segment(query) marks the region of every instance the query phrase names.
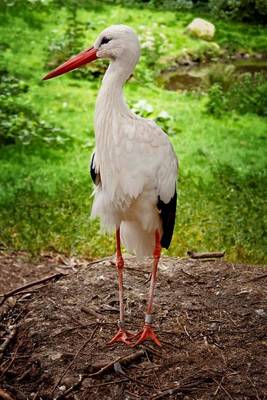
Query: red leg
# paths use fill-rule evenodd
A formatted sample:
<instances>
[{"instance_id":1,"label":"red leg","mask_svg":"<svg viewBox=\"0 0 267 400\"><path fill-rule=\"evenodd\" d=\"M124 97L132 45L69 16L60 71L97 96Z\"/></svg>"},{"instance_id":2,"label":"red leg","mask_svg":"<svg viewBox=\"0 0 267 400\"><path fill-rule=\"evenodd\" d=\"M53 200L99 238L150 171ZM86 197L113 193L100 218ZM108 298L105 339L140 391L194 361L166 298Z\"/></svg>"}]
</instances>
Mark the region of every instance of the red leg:
<instances>
[{"instance_id":1,"label":"red leg","mask_svg":"<svg viewBox=\"0 0 267 400\"><path fill-rule=\"evenodd\" d=\"M154 259L149 294L147 309L143 331L137 334L136 336L138 339L135 344L136 345L148 339L150 339L155 342L159 346L161 346L160 342L153 330L152 326L153 320L152 314L153 302L155 288L157 275L158 265L160 257L161 249L160 238L160 234L158 230L156 230L155 235L155 246L153 255Z\"/></svg>"},{"instance_id":2,"label":"red leg","mask_svg":"<svg viewBox=\"0 0 267 400\"><path fill-rule=\"evenodd\" d=\"M120 229L119 227L116 231L116 265L118 273L119 291L120 316L119 327L119 329L115 336L113 337L109 343L110 344L112 344L116 342L123 342L128 345L131 345L130 340L133 336L132 334L125 330L124 314L123 295L123 274L124 262L121 251L120 240Z\"/></svg>"}]
</instances>

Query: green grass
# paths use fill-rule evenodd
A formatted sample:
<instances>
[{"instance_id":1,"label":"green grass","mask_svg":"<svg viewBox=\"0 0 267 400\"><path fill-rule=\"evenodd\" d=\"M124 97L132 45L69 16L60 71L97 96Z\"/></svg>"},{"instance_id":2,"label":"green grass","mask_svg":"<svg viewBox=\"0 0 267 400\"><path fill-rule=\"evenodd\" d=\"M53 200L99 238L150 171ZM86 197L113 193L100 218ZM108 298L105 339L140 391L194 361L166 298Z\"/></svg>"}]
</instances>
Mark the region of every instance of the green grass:
<instances>
[{"instance_id":1,"label":"green grass","mask_svg":"<svg viewBox=\"0 0 267 400\"><path fill-rule=\"evenodd\" d=\"M90 219L91 195L93 188L88 175L88 161L94 145L93 122L94 105L100 82L72 79L72 74L44 83L40 79L44 74L48 47L52 40L61 37L67 16L66 9L55 9L50 13L44 7L43 11L21 11L15 15L7 15L1 18L0 43L4 50L1 65L5 65L9 71L23 78L30 86L31 90L24 95L25 102L41 113L43 119L54 124L60 124L75 140L74 146L63 149L50 149L39 147L7 146L0 149L0 242L9 248L26 250L36 254L48 249L74 254L96 257L112 254L114 247L114 237L102 235L99 230L99 223ZM173 242L168 254L183 256L187 250L225 250L230 261L265 263L264 228L266 224L266 153L265 149L266 119L250 114L242 116L229 114L218 120L205 113L206 95L169 92L158 87L153 82L153 72L147 68L147 59L143 58L138 67L135 79L131 80L125 89L125 96L132 104L143 98L153 105L156 114L165 109L173 116L176 133L171 138L180 160L179 199L176 227ZM89 24L84 45L89 47L100 30L113 23L124 23L133 26L143 38L150 32L155 36L159 31L165 36L157 39L161 44L158 56L176 56L185 49L197 51L206 44L202 41L188 37L184 32L185 25L195 16L192 12L180 13L126 8L108 5L89 11L81 8L77 16L80 20ZM228 22L214 21L217 27L216 40L222 46L254 52L267 50L267 29Z\"/></svg>"}]
</instances>

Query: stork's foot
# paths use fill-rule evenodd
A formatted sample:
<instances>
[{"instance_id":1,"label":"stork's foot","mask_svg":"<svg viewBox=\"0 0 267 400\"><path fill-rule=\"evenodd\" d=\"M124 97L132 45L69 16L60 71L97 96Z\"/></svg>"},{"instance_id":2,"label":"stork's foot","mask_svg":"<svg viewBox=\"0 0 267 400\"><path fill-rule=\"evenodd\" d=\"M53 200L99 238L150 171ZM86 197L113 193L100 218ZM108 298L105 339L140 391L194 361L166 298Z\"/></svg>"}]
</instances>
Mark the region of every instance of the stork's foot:
<instances>
[{"instance_id":1,"label":"stork's foot","mask_svg":"<svg viewBox=\"0 0 267 400\"><path fill-rule=\"evenodd\" d=\"M135 334L135 338L137 338L137 340L134 344L134 346L135 346L141 343L146 340L151 340L159 346L161 347L161 344L154 331L151 325L146 323L145 324L143 330L136 335Z\"/></svg>"},{"instance_id":2,"label":"stork's foot","mask_svg":"<svg viewBox=\"0 0 267 400\"><path fill-rule=\"evenodd\" d=\"M108 345L112 345L117 342L122 342L126 344L127 345L132 346L131 340L133 339L134 335L126 330L122 328L119 328L118 332L116 334L108 343Z\"/></svg>"}]
</instances>

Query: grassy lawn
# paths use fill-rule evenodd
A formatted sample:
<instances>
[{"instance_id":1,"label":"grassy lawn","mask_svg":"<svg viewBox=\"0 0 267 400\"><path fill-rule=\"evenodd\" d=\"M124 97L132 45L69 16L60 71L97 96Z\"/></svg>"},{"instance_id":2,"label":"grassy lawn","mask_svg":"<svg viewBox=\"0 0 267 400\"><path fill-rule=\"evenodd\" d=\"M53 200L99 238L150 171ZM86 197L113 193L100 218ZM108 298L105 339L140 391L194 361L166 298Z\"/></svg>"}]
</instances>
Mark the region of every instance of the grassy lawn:
<instances>
[{"instance_id":1,"label":"grassy lawn","mask_svg":"<svg viewBox=\"0 0 267 400\"><path fill-rule=\"evenodd\" d=\"M125 95L131 106L143 98L154 108L153 117L165 109L171 115L175 132L170 136L180 160L179 195L179 205L173 243L167 254L181 256L189 249L204 251L226 250L228 260L242 262L265 263L264 227L266 227L266 118L251 114L239 115L231 112L218 119L206 113L207 95L202 93L171 92L157 86L154 78L157 66L149 67L149 57L157 57L164 62L170 57L175 57L186 50L201 52L211 45L206 42L189 37L184 31L186 26L195 16L192 12L179 13L108 5L100 5L91 10L80 8L76 19L88 25L82 49L91 45L100 31L107 26L116 23L128 24L135 28L143 43L150 36L155 37L157 51L150 52L146 49L134 76L125 87ZM25 9L18 12L6 12L1 16L0 39L3 55L0 65L26 82L31 89L21 96L23 103L32 107L47 122L62 127L73 140L73 144L65 147L30 146L12 145L0 147L0 244L13 249L24 249L35 254L48 249L74 254L96 257L112 254L114 247L114 238L100 233L98 221L90 220L91 195L93 187L88 174L88 162L94 146L93 117L95 100L101 79L75 79L71 74L43 83L40 78L47 72L48 48L52 42L61 39L70 14L65 8L55 8L50 12L45 6L43 10L35 11ZM249 53L260 52L267 49L267 28L216 20L206 17L216 24L217 33L215 39L220 46L231 51L245 50Z\"/></svg>"}]
</instances>

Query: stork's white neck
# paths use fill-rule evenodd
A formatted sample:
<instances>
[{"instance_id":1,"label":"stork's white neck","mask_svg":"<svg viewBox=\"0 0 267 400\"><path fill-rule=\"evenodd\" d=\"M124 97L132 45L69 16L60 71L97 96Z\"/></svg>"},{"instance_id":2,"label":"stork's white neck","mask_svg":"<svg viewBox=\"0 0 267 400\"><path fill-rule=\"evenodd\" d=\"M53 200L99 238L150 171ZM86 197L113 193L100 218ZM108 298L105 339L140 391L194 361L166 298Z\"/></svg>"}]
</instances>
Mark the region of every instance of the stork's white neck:
<instances>
[{"instance_id":1,"label":"stork's white neck","mask_svg":"<svg viewBox=\"0 0 267 400\"><path fill-rule=\"evenodd\" d=\"M134 66L126 68L118 62L113 61L108 68L103 79L102 85L97 98L94 122L96 143L95 154L95 163L97 170L101 170L101 176L102 186L106 188L116 162L115 157L121 147L122 141L127 139L127 128L125 131L125 126L131 126L131 122L125 124L126 121L135 118L135 114L129 109L123 98L123 85L132 72ZM112 190L117 191L117 184L114 183Z\"/></svg>"},{"instance_id":2,"label":"stork's white neck","mask_svg":"<svg viewBox=\"0 0 267 400\"><path fill-rule=\"evenodd\" d=\"M98 120L99 118L106 119L106 118L110 119L113 113L120 114L128 113L129 110L124 100L123 95L123 87L125 82L128 78L132 72L132 68L126 68L116 61L112 61L107 70L104 76L100 90L97 99L96 104L95 117L96 129L97 131Z\"/></svg>"}]
</instances>

